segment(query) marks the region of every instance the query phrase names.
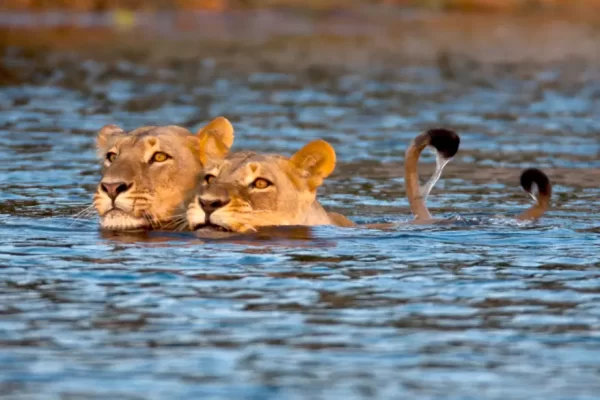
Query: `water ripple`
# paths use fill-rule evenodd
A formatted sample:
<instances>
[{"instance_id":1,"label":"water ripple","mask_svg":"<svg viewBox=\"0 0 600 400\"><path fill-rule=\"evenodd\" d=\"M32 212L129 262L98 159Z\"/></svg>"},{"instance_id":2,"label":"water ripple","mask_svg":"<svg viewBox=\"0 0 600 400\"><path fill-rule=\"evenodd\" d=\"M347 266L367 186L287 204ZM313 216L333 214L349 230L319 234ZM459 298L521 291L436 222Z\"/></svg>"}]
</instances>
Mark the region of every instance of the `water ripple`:
<instances>
[{"instance_id":1,"label":"water ripple","mask_svg":"<svg viewBox=\"0 0 600 400\"><path fill-rule=\"evenodd\" d=\"M212 63L189 61L157 69L126 61L82 63L66 56L56 64L43 58L38 71L17 53L6 57L5 64L34 69L30 85L0 87L0 267L0 390L10 398L43 393L48 397L171 398L398 398L398 393L422 399L461 398L593 399L600 390L600 273L597 171L599 165L597 84L568 81L556 67L530 74L517 69L451 82L444 79L436 68L407 66L380 76L325 70L304 75L278 71L244 74L223 68L215 80ZM323 137L334 144L340 161L336 172L321 191L323 204L362 223L395 222L393 229L291 228L244 237L204 238L191 233L99 233L96 218L72 219L88 205L100 170L95 160L94 133L102 124L117 122L129 129L144 124L182 123L192 130L218 113L227 115L236 124L236 147L291 153L313 138ZM463 137L461 150L428 200L435 214L453 219L451 223L437 226L406 225L410 217L402 176L403 151L416 132L435 125L454 127ZM520 169L531 166L544 167L555 183L554 209L540 223L518 223L511 217L529 205L517 185ZM188 82L178 81L178 68L200 71ZM423 174L431 173L432 157L424 157ZM67 78L77 71L83 83Z\"/></svg>"}]
</instances>

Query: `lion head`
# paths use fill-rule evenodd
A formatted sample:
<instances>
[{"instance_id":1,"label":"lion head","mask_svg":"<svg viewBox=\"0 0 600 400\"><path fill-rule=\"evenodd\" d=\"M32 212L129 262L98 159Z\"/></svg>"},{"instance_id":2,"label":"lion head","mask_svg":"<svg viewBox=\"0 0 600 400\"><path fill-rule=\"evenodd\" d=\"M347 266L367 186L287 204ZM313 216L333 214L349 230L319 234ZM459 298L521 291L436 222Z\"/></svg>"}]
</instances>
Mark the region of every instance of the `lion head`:
<instances>
[{"instance_id":1,"label":"lion head","mask_svg":"<svg viewBox=\"0 0 600 400\"><path fill-rule=\"evenodd\" d=\"M305 146L291 157L245 152L234 153L228 156L228 148L213 137L201 138L200 159L204 166L194 197L190 199L187 212L188 223L191 229L210 228L238 232L253 231L262 226L289 225L315 225L332 224L331 218L316 200L317 189L335 168L336 158L335 152L331 145L322 140L313 141Z\"/></svg>"},{"instance_id":2,"label":"lion head","mask_svg":"<svg viewBox=\"0 0 600 400\"><path fill-rule=\"evenodd\" d=\"M101 218L101 228L115 230L142 229L158 228L163 229L176 229L176 216L184 217L180 206L194 190L204 163L199 156L201 142L205 142L207 137L213 138L211 142L228 150L234 141L233 128L227 119L219 117L200 130L194 135L184 128L177 126L149 126L136 129L128 133L114 125L107 125L100 130L97 137L98 156L102 161L102 176L94 196L93 204Z\"/></svg>"}]
</instances>

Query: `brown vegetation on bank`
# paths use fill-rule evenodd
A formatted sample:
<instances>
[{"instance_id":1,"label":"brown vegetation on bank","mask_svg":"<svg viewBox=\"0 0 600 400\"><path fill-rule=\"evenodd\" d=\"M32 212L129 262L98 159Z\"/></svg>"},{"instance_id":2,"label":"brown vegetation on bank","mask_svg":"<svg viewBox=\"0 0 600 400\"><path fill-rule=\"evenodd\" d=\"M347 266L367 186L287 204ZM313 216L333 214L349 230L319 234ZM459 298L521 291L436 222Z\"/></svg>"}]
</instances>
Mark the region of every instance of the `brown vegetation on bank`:
<instances>
[{"instance_id":1,"label":"brown vegetation on bank","mask_svg":"<svg viewBox=\"0 0 600 400\"><path fill-rule=\"evenodd\" d=\"M36 11L56 9L67 9L75 11L102 11L120 8L136 10L185 9L222 11L232 9L264 8L275 7L289 7L309 9L330 9L351 8L369 5L381 5L405 7L414 7L443 10L480 11L503 11L507 12L534 10L576 10L583 11L600 8L600 0L1 0L0 8L5 10Z\"/></svg>"}]
</instances>

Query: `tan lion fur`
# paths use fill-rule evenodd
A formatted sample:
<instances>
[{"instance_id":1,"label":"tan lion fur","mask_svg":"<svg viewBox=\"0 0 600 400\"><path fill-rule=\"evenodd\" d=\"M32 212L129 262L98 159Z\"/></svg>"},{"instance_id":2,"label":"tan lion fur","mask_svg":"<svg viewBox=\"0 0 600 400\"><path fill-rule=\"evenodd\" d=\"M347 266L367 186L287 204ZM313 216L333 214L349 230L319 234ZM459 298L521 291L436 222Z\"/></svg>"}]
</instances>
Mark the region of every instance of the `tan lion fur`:
<instances>
[{"instance_id":1,"label":"tan lion fur","mask_svg":"<svg viewBox=\"0 0 600 400\"><path fill-rule=\"evenodd\" d=\"M317 190L325 178L334 171L336 160L335 152L330 144L322 140L317 140L308 144L291 157L243 152L227 155L228 151L218 141L207 137L201 146L201 160L205 164L204 177L200 178L195 198L188 204L187 217L191 230L207 225L217 226L233 232L248 232L264 226L285 225L338 225L345 226L354 225L351 221L338 214L326 212L316 199ZM264 179L272 184L262 190L252 185L257 179ZM208 215L201 203L217 205ZM212 176L212 180L209 184L206 178Z\"/></svg>"},{"instance_id":2,"label":"tan lion fur","mask_svg":"<svg viewBox=\"0 0 600 400\"><path fill-rule=\"evenodd\" d=\"M175 229L184 221L184 210L179 207L193 192L203 165L200 159L200 143L210 137L224 148L229 148L233 142L234 136L233 127L227 119L218 117L194 135L186 129L178 126L145 126L127 133L116 125L107 125L100 130L97 136L98 157L102 160L102 177L95 192L93 203L101 219L101 228L116 230L139 229ZM125 183L129 188L112 200L102 185L113 185L118 183ZM157 152L164 152L170 157L164 162L151 162L153 155ZM115 153L116 157L112 163L107 157L108 153Z\"/></svg>"}]
</instances>

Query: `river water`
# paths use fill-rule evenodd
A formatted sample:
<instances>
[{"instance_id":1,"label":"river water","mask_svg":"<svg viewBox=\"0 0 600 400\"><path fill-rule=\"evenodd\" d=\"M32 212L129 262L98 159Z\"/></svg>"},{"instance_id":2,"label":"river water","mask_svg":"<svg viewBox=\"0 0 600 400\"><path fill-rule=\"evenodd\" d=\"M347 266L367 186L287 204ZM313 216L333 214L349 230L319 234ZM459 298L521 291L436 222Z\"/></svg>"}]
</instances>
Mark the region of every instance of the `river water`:
<instances>
[{"instance_id":1,"label":"river water","mask_svg":"<svg viewBox=\"0 0 600 400\"><path fill-rule=\"evenodd\" d=\"M435 63L397 65L373 72L325 67L291 70L271 65L254 71L204 58L152 65L138 58L94 59L66 53L31 54L17 49L6 49L2 63L22 78L0 86L0 391L6 399L61 398L317 399L321 398L518 399L597 399L600 392L600 199L599 178L600 80L592 80L585 62L483 66L460 64L458 76ZM226 115L236 127L235 148L291 153L316 137L333 143L340 163L320 192L323 205L360 223L403 222L411 219L402 178L403 153L411 138L424 129L439 126L455 129L462 137L461 149L428 199L433 215L455 218L455 223L441 226L399 226L386 230L324 228L275 230L256 236L207 240L188 233L119 234L99 231L96 217L72 218L88 206L100 173L94 147L94 133L105 123L117 123L129 130L141 125L177 123L193 130L217 115ZM511 218L531 203L518 186L520 170L529 167L545 169L554 184L553 209L538 223L518 223ZM433 155L424 155L423 174L432 172Z\"/></svg>"}]
</instances>

